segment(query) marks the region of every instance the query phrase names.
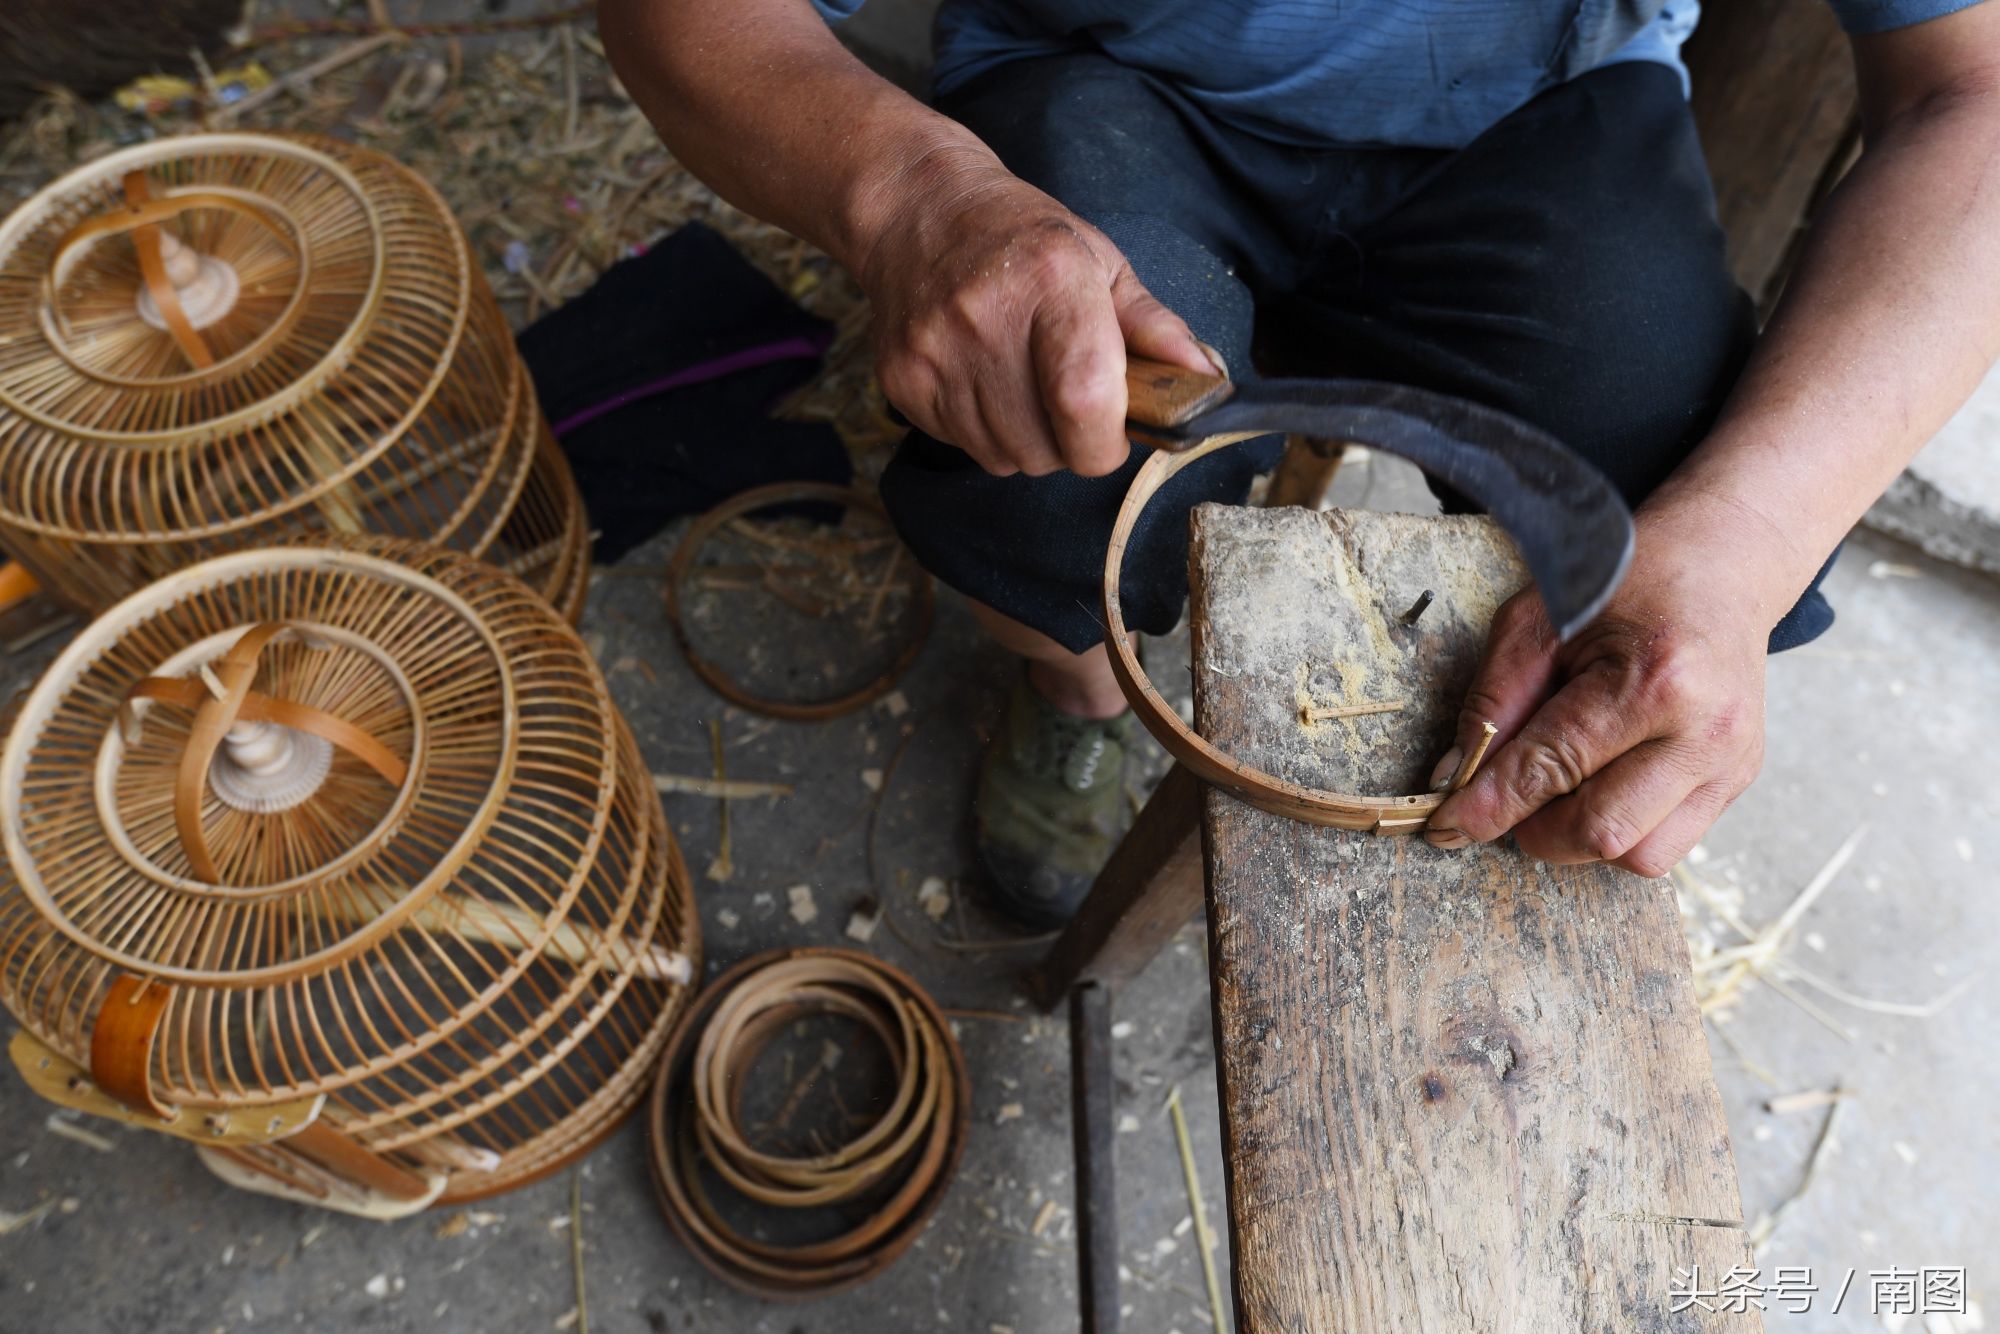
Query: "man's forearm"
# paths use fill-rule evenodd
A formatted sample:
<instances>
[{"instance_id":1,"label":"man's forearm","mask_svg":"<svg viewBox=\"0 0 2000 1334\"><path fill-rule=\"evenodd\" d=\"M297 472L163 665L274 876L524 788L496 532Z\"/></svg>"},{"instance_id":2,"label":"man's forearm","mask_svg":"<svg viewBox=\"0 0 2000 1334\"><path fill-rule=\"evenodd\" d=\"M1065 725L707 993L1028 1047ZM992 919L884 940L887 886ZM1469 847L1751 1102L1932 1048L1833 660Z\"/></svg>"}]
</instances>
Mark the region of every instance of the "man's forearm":
<instances>
[{"instance_id":1,"label":"man's forearm","mask_svg":"<svg viewBox=\"0 0 2000 1334\"><path fill-rule=\"evenodd\" d=\"M871 302L877 373L884 394L917 428L958 448L990 473L1043 475L1062 468L1098 477L1123 465L1130 448L1124 433L1126 351L1205 372L1213 363L1180 319L1150 296L1110 239L1044 192L1013 176L979 138L868 71L836 42L807 0L600 0L599 25L622 78L680 160L730 202L815 243L854 273Z\"/></svg>"},{"instance_id":2,"label":"man's forearm","mask_svg":"<svg viewBox=\"0 0 2000 1334\"><path fill-rule=\"evenodd\" d=\"M1819 217L1780 306L1708 440L1645 507L1641 518L1680 532L1705 526L1690 516L1703 512L1738 536L1717 543L1713 533L1693 538L1752 582L1740 588L1775 620L1793 601L1825 557L1914 454L1966 399L2000 348L2000 82L1971 78L1889 109L1870 124L1870 146Z\"/></svg>"},{"instance_id":3,"label":"man's forearm","mask_svg":"<svg viewBox=\"0 0 2000 1334\"><path fill-rule=\"evenodd\" d=\"M1503 605L1463 710L1449 766L1493 726L1500 734L1481 773L1438 807L1425 836L1446 847L1514 834L1525 853L1557 862L1608 860L1647 876L1665 875L1757 774L1763 747L1763 688L1769 634L1852 523L1979 381L2000 339L2000 56L2000 2L1856 41L1869 149L1824 211L1783 303L1707 440L1639 509L1633 568L1605 610L1573 640L1558 645L1537 599Z\"/></svg>"},{"instance_id":4,"label":"man's forearm","mask_svg":"<svg viewBox=\"0 0 2000 1334\"><path fill-rule=\"evenodd\" d=\"M685 165L731 203L812 242L858 272L887 215L947 182L965 166L995 170L998 164L977 138L867 69L840 45L806 0L601 0L598 18L615 68L670 148Z\"/></svg>"}]
</instances>

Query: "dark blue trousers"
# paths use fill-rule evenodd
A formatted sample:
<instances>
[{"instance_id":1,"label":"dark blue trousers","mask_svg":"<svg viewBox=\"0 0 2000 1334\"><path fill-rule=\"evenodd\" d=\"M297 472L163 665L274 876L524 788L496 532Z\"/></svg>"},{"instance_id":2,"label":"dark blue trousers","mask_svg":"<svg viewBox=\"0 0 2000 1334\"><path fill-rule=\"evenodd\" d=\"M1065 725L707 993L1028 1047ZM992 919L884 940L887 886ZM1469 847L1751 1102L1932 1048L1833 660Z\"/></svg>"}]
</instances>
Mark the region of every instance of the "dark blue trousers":
<instances>
[{"instance_id":1,"label":"dark blue trousers","mask_svg":"<svg viewBox=\"0 0 2000 1334\"><path fill-rule=\"evenodd\" d=\"M1234 374L1336 375L1387 380L1463 396L1513 413L1546 429L1602 469L1635 505L1701 441L1744 363L1756 335L1752 305L1730 278L1709 179L1677 76L1653 63L1608 66L1545 92L1460 151L1292 147L1216 121L1163 81L1094 53L1005 64L941 100L939 107L979 135L1015 174L1048 192L1111 237L1148 288L1225 357ZM1097 587L1115 513L1145 450L1111 476L990 477L953 447L913 431L880 481L888 509L918 560L945 582L1081 652L1101 639ZM1133 629L1161 634L1179 620L1186 596L1187 511L1202 500L1242 501L1254 475L1276 463L1276 438L1229 448L1184 471L1154 500L1129 549L1123 606ZM1771 634L1773 652L1817 637L1833 617L1816 582Z\"/></svg>"}]
</instances>

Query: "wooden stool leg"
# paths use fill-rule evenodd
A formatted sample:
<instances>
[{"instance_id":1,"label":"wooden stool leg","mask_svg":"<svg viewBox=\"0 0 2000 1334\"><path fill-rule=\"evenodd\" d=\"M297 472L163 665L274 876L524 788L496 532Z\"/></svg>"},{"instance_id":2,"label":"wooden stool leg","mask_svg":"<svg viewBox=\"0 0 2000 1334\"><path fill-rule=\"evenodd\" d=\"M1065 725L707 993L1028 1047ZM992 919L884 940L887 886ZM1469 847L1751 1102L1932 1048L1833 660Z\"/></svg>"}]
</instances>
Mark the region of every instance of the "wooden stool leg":
<instances>
[{"instance_id":1,"label":"wooden stool leg","mask_svg":"<svg viewBox=\"0 0 2000 1334\"><path fill-rule=\"evenodd\" d=\"M1103 981L1114 990L1142 970L1178 929L1201 909L1204 893L1200 850L1201 783L1177 763L1158 786L1116 852L1097 877L1084 903L1040 965L1034 988L1046 1009L1054 1009L1082 979ZM1321 504L1340 465L1345 444L1293 435L1266 495L1266 507L1295 505L1316 508Z\"/></svg>"},{"instance_id":2,"label":"wooden stool leg","mask_svg":"<svg viewBox=\"0 0 2000 1334\"><path fill-rule=\"evenodd\" d=\"M1119 1266L1117 1254L1114 1100L1111 1027L1112 997L1105 984L1085 981L1069 992L1069 1019L1072 1066L1072 1121L1075 1167L1075 1211L1082 1334L1117 1334L1120 1317Z\"/></svg>"},{"instance_id":3,"label":"wooden stool leg","mask_svg":"<svg viewBox=\"0 0 2000 1334\"><path fill-rule=\"evenodd\" d=\"M1142 970L1180 927L1192 918L1203 903L1204 886L1200 842L1202 784L1178 763L1166 774L1097 878L1083 904L1040 965L1035 989L1046 1008L1053 1009L1082 981L1097 981L1114 990Z\"/></svg>"},{"instance_id":4,"label":"wooden stool leg","mask_svg":"<svg viewBox=\"0 0 2000 1334\"><path fill-rule=\"evenodd\" d=\"M1323 503L1341 463L1345 448L1343 443L1294 435L1287 438L1286 450L1272 476L1264 503L1267 508L1290 506L1318 509Z\"/></svg>"}]
</instances>

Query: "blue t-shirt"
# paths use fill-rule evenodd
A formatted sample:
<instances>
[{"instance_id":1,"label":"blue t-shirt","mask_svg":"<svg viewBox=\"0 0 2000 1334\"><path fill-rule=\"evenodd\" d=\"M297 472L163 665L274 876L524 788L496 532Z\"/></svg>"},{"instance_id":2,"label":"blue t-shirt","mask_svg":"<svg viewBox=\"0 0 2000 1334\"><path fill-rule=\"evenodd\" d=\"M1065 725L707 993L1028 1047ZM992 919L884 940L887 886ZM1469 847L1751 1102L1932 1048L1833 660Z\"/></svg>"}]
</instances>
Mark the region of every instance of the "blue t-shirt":
<instances>
[{"instance_id":1,"label":"blue t-shirt","mask_svg":"<svg viewBox=\"0 0 2000 1334\"><path fill-rule=\"evenodd\" d=\"M936 87L942 93L1008 60L1092 49L1170 80L1218 119L1281 141L1307 146L1374 145L1451 148L1462 146L1542 90L1604 65L1631 60L1656 61L1683 72L1678 51L1698 17L1699 0L943 0L936 27ZM1941 16L1979 0L1828 0L1850 34L1875 33ZM835 22L857 11L864 0L812 0L821 13Z\"/></svg>"}]
</instances>

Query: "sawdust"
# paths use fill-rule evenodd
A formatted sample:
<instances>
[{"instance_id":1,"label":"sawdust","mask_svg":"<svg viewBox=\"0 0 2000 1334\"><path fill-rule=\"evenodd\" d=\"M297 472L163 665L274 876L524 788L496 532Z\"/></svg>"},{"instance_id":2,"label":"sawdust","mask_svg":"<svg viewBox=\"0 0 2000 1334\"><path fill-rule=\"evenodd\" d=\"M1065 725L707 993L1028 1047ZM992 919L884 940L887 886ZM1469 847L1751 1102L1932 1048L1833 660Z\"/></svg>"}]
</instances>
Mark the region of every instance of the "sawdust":
<instances>
[{"instance_id":1,"label":"sawdust","mask_svg":"<svg viewBox=\"0 0 2000 1334\"><path fill-rule=\"evenodd\" d=\"M1330 558L1336 591L1351 613L1370 653L1368 661L1383 668L1399 663L1402 649L1391 637L1384 613L1383 598L1388 591L1380 579L1372 578L1361 562L1365 557L1359 548L1351 549L1341 541L1342 535L1353 531L1340 514L1329 512L1316 516L1329 530L1334 540L1326 549Z\"/></svg>"}]
</instances>

